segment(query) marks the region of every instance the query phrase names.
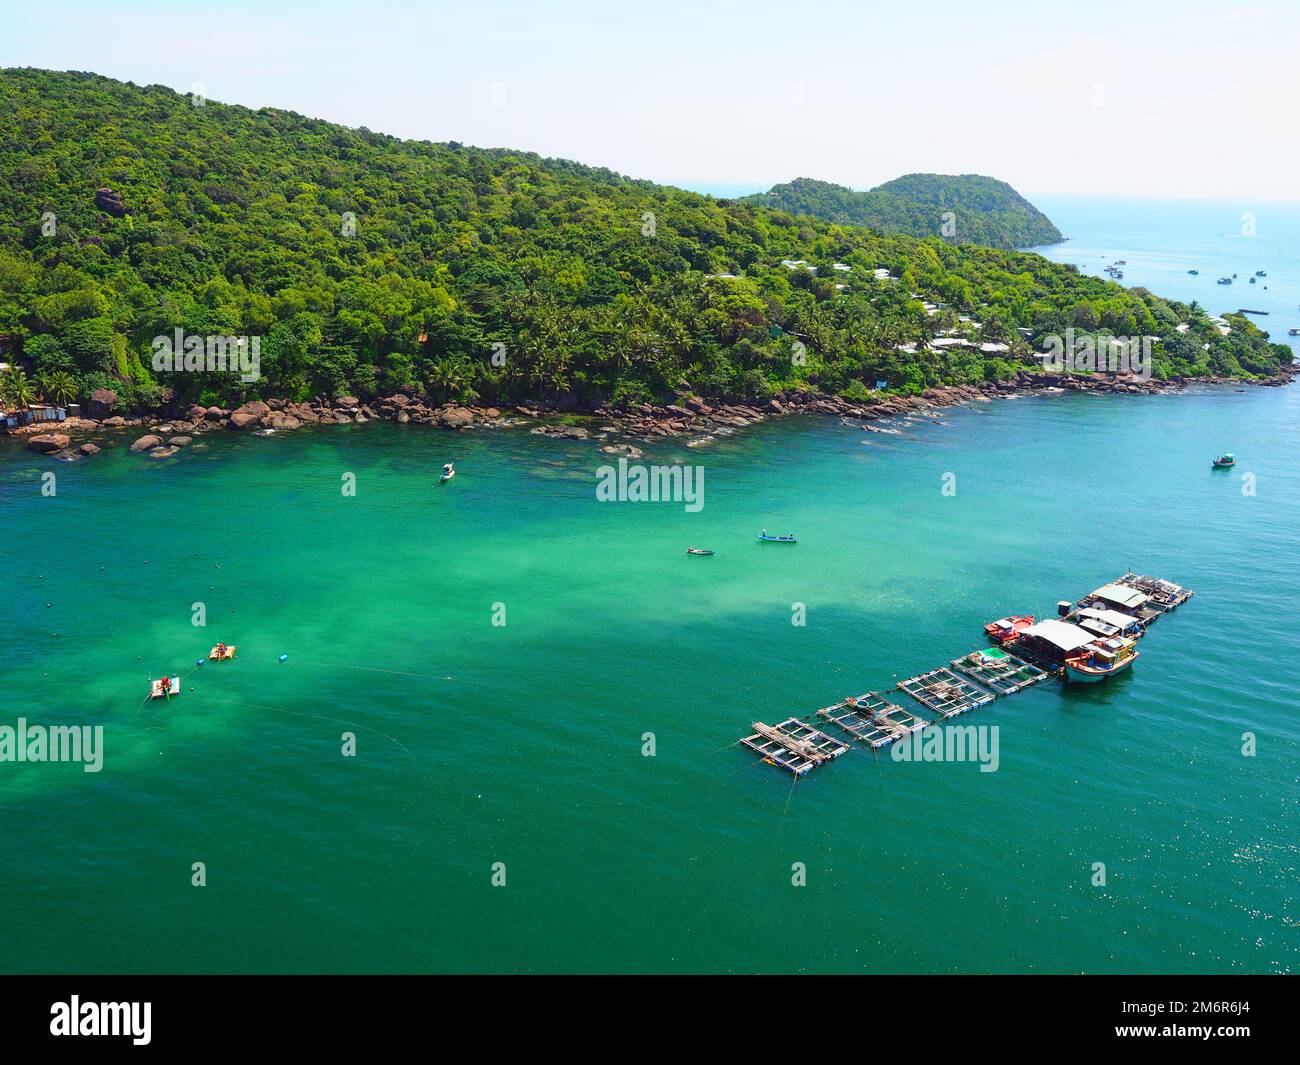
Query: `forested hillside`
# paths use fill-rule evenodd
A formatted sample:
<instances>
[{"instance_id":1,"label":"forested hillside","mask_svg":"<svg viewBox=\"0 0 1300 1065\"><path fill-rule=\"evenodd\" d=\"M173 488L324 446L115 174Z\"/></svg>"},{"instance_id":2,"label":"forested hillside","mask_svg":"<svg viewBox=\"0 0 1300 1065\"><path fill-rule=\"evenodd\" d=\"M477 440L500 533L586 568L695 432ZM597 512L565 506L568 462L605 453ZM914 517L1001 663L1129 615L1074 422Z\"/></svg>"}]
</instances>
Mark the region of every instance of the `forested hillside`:
<instances>
[{"instance_id":1,"label":"forested hillside","mask_svg":"<svg viewBox=\"0 0 1300 1065\"><path fill-rule=\"evenodd\" d=\"M1016 326L1042 333L1067 327L1159 336L1157 373L1273 374L1291 356L1241 319L1227 338L1194 310L1087 276L1033 255L880 233L708 197L528 153L406 141L274 109L250 110L87 74L18 69L0 72L0 326L30 377L74 395L112 386L123 405L156 403L168 387L180 398L227 403L248 398L420 390L440 399L579 405L681 394L748 399L800 384L856 397L880 380L899 390L1007 376L1027 349ZM232 374L156 373L150 367L151 339L179 328L189 334L261 336L262 380L245 383ZM922 342L948 328L1011 344L1009 353L933 353Z\"/></svg>"},{"instance_id":2,"label":"forested hillside","mask_svg":"<svg viewBox=\"0 0 1300 1065\"><path fill-rule=\"evenodd\" d=\"M889 233L920 237L941 236L959 243L972 243L1010 249L1060 242L1062 234L1046 216L1003 181L978 175L909 174L865 192L805 177L772 188L769 192L744 198L748 202L842 224L864 225Z\"/></svg>"}]
</instances>

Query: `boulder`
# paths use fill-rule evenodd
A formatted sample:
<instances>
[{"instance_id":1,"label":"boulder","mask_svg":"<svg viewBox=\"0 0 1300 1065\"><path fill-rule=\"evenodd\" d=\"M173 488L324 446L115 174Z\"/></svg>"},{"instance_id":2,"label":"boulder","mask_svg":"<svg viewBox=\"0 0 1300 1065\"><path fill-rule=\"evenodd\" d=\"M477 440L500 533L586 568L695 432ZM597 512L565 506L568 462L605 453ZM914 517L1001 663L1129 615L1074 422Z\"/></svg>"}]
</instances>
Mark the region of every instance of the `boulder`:
<instances>
[{"instance_id":1,"label":"boulder","mask_svg":"<svg viewBox=\"0 0 1300 1065\"><path fill-rule=\"evenodd\" d=\"M252 415L256 419L260 419L270 412L270 407L265 403L259 400L255 400L244 404L231 414L243 412Z\"/></svg>"},{"instance_id":2,"label":"boulder","mask_svg":"<svg viewBox=\"0 0 1300 1065\"><path fill-rule=\"evenodd\" d=\"M149 452L149 458L165 458L176 454L180 449L176 447L158 447Z\"/></svg>"},{"instance_id":3,"label":"boulder","mask_svg":"<svg viewBox=\"0 0 1300 1065\"><path fill-rule=\"evenodd\" d=\"M69 437L63 434L54 433L37 435L29 437L27 441L28 449L41 453L50 454L67 448L70 442Z\"/></svg>"},{"instance_id":4,"label":"boulder","mask_svg":"<svg viewBox=\"0 0 1300 1065\"><path fill-rule=\"evenodd\" d=\"M410 422L410 415L404 410L400 410L396 417L396 421L401 424L406 424Z\"/></svg>"},{"instance_id":5,"label":"boulder","mask_svg":"<svg viewBox=\"0 0 1300 1065\"><path fill-rule=\"evenodd\" d=\"M472 424L475 419L473 413L463 408L455 407L450 407L440 412L438 417L440 424L446 427L459 429Z\"/></svg>"},{"instance_id":6,"label":"boulder","mask_svg":"<svg viewBox=\"0 0 1300 1065\"><path fill-rule=\"evenodd\" d=\"M100 453L101 449L93 443L88 442L80 445L79 450L82 455L91 456Z\"/></svg>"},{"instance_id":7,"label":"boulder","mask_svg":"<svg viewBox=\"0 0 1300 1065\"><path fill-rule=\"evenodd\" d=\"M179 448L189 445L192 441L192 437L187 435L177 435L172 437L167 441L168 447Z\"/></svg>"},{"instance_id":8,"label":"boulder","mask_svg":"<svg viewBox=\"0 0 1300 1065\"><path fill-rule=\"evenodd\" d=\"M93 418L104 418L110 416L118 398L117 393L110 389L101 388L93 391L88 399L86 406L86 413Z\"/></svg>"},{"instance_id":9,"label":"boulder","mask_svg":"<svg viewBox=\"0 0 1300 1065\"><path fill-rule=\"evenodd\" d=\"M347 409L351 409L360 405L360 401L357 397L349 396L344 396L338 398L335 402L336 407Z\"/></svg>"},{"instance_id":10,"label":"boulder","mask_svg":"<svg viewBox=\"0 0 1300 1065\"><path fill-rule=\"evenodd\" d=\"M157 435L148 434L139 438L131 444L129 449L131 453L137 453L161 447L164 441Z\"/></svg>"},{"instance_id":11,"label":"boulder","mask_svg":"<svg viewBox=\"0 0 1300 1065\"><path fill-rule=\"evenodd\" d=\"M126 423L126 419L121 416L113 416L102 420L102 427L112 428L123 427Z\"/></svg>"},{"instance_id":12,"label":"boulder","mask_svg":"<svg viewBox=\"0 0 1300 1065\"><path fill-rule=\"evenodd\" d=\"M230 414L228 424L229 428L239 430L247 428L261 421L270 411L266 404L259 401L253 401L238 408Z\"/></svg>"},{"instance_id":13,"label":"boulder","mask_svg":"<svg viewBox=\"0 0 1300 1065\"><path fill-rule=\"evenodd\" d=\"M96 191L95 202L97 207L116 217L121 217L129 212L120 193L108 188L101 188Z\"/></svg>"},{"instance_id":14,"label":"boulder","mask_svg":"<svg viewBox=\"0 0 1300 1065\"><path fill-rule=\"evenodd\" d=\"M217 422L227 416L220 407L214 406L206 408L202 416L206 421Z\"/></svg>"}]
</instances>

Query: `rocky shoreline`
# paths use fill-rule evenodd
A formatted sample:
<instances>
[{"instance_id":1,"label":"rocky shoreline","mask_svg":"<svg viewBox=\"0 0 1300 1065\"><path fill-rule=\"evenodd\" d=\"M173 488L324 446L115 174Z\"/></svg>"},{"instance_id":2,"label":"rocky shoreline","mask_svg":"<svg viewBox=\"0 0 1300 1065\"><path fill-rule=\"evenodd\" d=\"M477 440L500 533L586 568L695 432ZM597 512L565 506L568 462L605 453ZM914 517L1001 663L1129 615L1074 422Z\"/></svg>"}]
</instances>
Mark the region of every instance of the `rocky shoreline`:
<instances>
[{"instance_id":1,"label":"rocky shoreline","mask_svg":"<svg viewBox=\"0 0 1300 1065\"><path fill-rule=\"evenodd\" d=\"M1022 372L1006 381L936 387L915 396L885 395L862 403L816 392L788 390L762 402L710 402L694 397L680 397L675 403L634 405L626 408L602 406L587 410L562 410L531 404L506 409L453 404L431 405L414 394L402 393L366 402L349 395L332 400L322 395L305 402L253 401L233 409L192 405L184 413L164 412L127 417L70 418L51 431L49 422L16 429L31 450L65 462L95 455L102 447L90 441L75 445L72 437L145 428L149 430L130 444L130 451L161 460L176 454L200 435L217 429L262 435L318 425L353 425L375 420L459 430L531 425L531 433L559 438L603 442L613 437L648 443L667 438L691 437L686 446L695 447L770 418L808 414L860 420L865 431L889 432L869 423L911 417L948 407L1018 395L1075 392L1146 394L1180 391L1193 384L1280 386L1292 383L1294 372L1259 382L1224 378L1175 379L1163 382L1124 376L1085 376ZM641 450L627 442L605 445L605 452L638 455Z\"/></svg>"}]
</instances>

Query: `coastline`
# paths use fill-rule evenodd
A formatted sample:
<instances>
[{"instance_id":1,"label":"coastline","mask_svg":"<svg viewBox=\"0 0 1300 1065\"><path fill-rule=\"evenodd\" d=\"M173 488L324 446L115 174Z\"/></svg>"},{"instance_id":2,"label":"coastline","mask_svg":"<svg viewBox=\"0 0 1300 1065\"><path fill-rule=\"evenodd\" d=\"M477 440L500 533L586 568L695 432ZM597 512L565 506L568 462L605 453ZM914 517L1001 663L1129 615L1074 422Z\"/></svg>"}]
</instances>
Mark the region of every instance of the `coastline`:
<instances>
[{"instance_id":1,"label":"coastline","mask_svg":"<svg viewBox=\"0 0 1300 1065\"><path fill-rule=\"evenodd\" d=\"M1264 379L1210 377L1144 381L1128 375L1070 375L1021 371L1006 381L932 387L915 396L888 395L864 402L813 391L786 390L767 400L710 403L697 397L678 397L674 403L617 407L569 408L532 402L508 408L447 403L432 405L407 392L367 401L349 395L332 400L320 395L302 403L278 399L251 401L235 409L192 405L183 413L161 411L99 419L70 417L51 432L50 423L39 423L16 429L8 435L25 440L27 450L61 461L72 461L97 455L104 445L113 446L131 430L147 430L129 443L129 451L157 459L172 457L191 443L194 437L221 429L260 436L318 425L353 425L378 420L456 431L518 427L539 435L603 443L605 453L639 455L632 443L605 443L612 438L643 443L691 436L686 445L694 448L771 418L807 414L860 420L865 432L892 432L869 423L972 403L1016 396L1083 392L1122 395L1178 393L1193 385L1284 387L1300 376L1300 363L1288 373Z\"/></svg>"}]
</instances>

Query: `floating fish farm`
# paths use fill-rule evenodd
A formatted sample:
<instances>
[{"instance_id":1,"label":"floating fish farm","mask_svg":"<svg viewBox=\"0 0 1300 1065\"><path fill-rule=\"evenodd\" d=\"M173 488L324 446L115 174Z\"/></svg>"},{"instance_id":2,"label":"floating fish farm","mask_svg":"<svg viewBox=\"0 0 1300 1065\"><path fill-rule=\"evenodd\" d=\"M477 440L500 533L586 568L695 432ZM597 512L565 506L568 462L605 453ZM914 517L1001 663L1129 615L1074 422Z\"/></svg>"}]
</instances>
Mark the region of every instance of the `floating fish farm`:
<instances>
[{"instance_id":1,"label":"floating fish farm","mask_svg":"<svg viewBox=\"0 0 1300 1065\"><path fill-rule=\"evenodd\" d=\"M1051 678L1066 679L1065 655L1072 647L1087 646L1097 641L1141 637L1156 620L1191 599L1193 592L1169 581L1129 572L1076 601L1058 603L1058 619L1015 627L999 647L976 650L935 669L899 681L893 688L852 696L801 719L793 716L775 725L753 722L753 732L738 741L768 764L784 769L799 777L851 750L856 742L877 751L933 725L967 713Z\"/></svg>"}]
</instances>

